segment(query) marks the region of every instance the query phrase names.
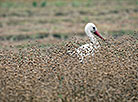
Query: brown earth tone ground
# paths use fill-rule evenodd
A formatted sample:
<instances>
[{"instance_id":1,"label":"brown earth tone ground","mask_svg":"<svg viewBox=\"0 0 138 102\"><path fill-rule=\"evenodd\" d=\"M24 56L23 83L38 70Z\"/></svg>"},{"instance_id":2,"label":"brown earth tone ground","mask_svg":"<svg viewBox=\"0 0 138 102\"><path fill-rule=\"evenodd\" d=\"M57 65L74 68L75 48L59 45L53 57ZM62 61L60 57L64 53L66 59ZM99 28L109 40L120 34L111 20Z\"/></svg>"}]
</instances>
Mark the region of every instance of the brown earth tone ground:
<instances>
[{"instance_id":1,"label":"brown earth tone ground","mask_svg":"<svg viewBox=\"0 0 138 102\"><path fill-rule=\"evenodd\" d=\"M0 0L0 102L138 102L138 96L138 46L138 1L136 0L81 0L79 1L75 0L69 0L65 1L59 0L49 0L45 1L35 0L27 0L29 1L19 0ZM85 36L84 29L85 23L92 22L96 24L100 32L106 39L106 41L102 41L98 39L101 45L100 49L95 54L93 57L89 56L84 60L84 64L80 63L76 55L70 55L67 53L68 49L73 50L83 44L89 42L88 38Z\"/></svg>"}]
</instances>

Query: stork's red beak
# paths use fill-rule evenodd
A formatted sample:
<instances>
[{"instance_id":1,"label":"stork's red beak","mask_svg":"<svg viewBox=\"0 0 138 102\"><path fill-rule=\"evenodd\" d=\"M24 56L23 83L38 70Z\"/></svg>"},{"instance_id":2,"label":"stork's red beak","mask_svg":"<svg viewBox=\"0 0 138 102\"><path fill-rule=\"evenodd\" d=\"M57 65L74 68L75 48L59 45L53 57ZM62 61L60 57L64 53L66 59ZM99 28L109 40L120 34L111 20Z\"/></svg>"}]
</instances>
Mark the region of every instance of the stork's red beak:
<instances>
[{"instance_id":1,"label":"stork's red beak","mask_svg":"<svg viewBox=\"0 0 138 102\"><path fill-rule=\"evenodd\" d=\"M96 31L93 33L102 39L105 40L99 33L98 31Z\"/></svg>"}]
</instances>

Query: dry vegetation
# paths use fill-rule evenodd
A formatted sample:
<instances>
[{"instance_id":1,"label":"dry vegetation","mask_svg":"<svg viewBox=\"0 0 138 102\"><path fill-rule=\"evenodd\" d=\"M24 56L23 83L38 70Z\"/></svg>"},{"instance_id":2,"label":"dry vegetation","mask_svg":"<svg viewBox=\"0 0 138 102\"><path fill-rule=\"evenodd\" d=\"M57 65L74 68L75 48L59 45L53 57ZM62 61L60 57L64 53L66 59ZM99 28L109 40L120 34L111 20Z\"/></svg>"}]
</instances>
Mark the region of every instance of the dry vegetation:
<instances>
[{"instance_id":1,"label":"dry vegetation","mask_svg":"<svg viewBox=\"0 0 138 102\"><path fill-rule=\"evenodd\" d=\"M27 102L25 101L32 102L94 102L137 102L138 100L137 94L138 90L138 54L137 52L138 46L136 42L138 40L132 37L125 36L118 40L114 40L110 38L105 42L101 42L101 47L98 51L93 58L86 58L84 64L79 63L79 61L76 57L70 56L66 53L66 50L75 48L73 43L77 41L66 42L66 44L61 46L50 47L49 49L40 49L39 45L35 46L31 46L26 50L21 49L16 53L11 50L0 50L0 100L3 102L7 101L8 102Z\"/></svg>"},{"instance_id":2,"label":"dry vegetation","mask_svg":"<svg viewBox=\"0 0 138 102\"><path fill-rule=\"evenodd\" d=\"M24 0L11 0L1 0L0 3L0 102L137 102L138 100L138 31L138 11L137 7L138 3L136 0L88 0L87 2L83 0L78 1L76 0L67 0L69 1L61 0L60 1L50 0L40 2L40 0L28 0L28 2L24 2ZM99 30L103 36L107 38L105 42L99 40L101 46L93 57L89 56L84 60L84 64L79 63L79 61L76 55L70 55L66 52L69 50L73 50L83 44L89 43L88 38L84 36L84 25L88 22L93 22L97 24ZM113 38L108 36L113 34ZM75 35L76 37L70 38Z\"/></svg>"}]
</instances>

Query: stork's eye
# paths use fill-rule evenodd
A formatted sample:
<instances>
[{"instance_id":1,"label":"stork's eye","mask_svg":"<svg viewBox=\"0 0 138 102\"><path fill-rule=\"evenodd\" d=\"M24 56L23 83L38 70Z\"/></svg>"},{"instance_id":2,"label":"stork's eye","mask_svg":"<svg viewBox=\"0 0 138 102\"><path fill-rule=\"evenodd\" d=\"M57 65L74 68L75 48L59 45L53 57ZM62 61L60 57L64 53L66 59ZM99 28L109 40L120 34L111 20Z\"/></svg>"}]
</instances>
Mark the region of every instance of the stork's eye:
<instances>
[{"instance_id":1,"label":"stork's eye","mask_svg":"<svg viewBox=\"0 0 138 102\"><path fill-rule=\"evenodd\" d=\"M93 27L93 30L95 30L95 27Z\"/></svg>"}]
</instances>

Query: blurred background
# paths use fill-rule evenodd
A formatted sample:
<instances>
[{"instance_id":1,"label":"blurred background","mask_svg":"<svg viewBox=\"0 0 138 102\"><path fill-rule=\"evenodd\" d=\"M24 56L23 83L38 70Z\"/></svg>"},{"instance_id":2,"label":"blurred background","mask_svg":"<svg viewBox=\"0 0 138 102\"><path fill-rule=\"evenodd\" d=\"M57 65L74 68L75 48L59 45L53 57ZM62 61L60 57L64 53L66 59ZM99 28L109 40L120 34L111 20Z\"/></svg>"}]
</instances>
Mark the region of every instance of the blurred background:
<instances>
[{"instance_id":1,"label":"blurred background","mask_svg":"<svg viewBox=\"0 0 138 102\"><path fill-rule=\"evenodd\" d=\"M138 0L0 0L0 48L8 48L12 47L19 48L24 48L28 46L28 41L31 41L32 43L36 41L41 43L42 47L46 47L61 43L63 41L67 40L73 36L75 35L76 36L82 38L87 38L87 36L85 36L84 29L85 25L89 22L91 22L95 23L99 31L103 36L107 37L111 35L116 39L121 36L124 35L133 35L134 37L138 37L135 32L137 32L138 30Z\"/></svg>"}]
</instances>

